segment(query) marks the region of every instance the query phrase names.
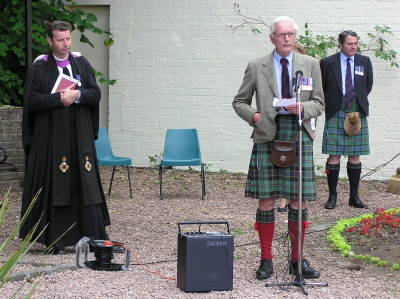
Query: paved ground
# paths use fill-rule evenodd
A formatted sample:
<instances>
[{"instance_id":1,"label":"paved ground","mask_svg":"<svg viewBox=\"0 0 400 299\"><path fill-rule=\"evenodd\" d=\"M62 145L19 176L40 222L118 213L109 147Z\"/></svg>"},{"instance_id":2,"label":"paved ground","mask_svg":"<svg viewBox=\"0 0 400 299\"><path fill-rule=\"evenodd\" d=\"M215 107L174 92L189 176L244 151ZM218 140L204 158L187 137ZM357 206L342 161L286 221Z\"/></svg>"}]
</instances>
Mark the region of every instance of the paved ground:
<instances>
[{"instance_id":1,"label":"paved ground","mask_svg":"<svg viewBox=\"0 0 400 299\"><path fill-rule=\"evenodd\" d=\"M280 298L303 298L302 294L298 286L282 289L278 287L265 287L263 282L255 280L254 273L259 261L258 239L253 227L257 202L243 198L245 177L241 175L229 175L225 173L207 174L207 200L200 201L200 180L199 173L175 171L168 171L165 175L165 200L160 202L158 192L158 174L156 170L135 168L133 178L134 199L130 199L125 173L121 171L117 172L116 181L112 194L107 199L113 224L107 229L112 240L125 242L132 251L133 259L130 270L122 272L105 272L82 269L61 271L24 282L9 283L1 290L0 297L5 298L18 291L17 297L21 297L32 287L32 283L36 283L36 291L32 298L257 298L261 297ZM378 208L387 208L400 207L400 195L386 193L386 182L364 181L361 185L361 196L370 205L370 210L358 210L347 206L348 188L347 182L341 182L339 188L339 206L333 210L324 210L323 205L327 196L326 180L322 179L318 182L318 201L309 205L311 226L306 238L305 255L322 274L318 281L329 283L329 287L318 287L306 286L310 298L400 298L400 291L398 284L400 277L399 271L394 272L341 257L326 241L327 228L339 219L357 216L366 212L371 212ZM235 239L233 291L203 293L185 293L176 287L177 231L177 221L228 221ZM51 256L41 254L42 246L37 245L24 257L24 262L31 262L61 265L71 268L75 266L75 253L71 247L65 256ZM276 240L274 244L274 265L279 276L267 280L271 283L291 279L283 271L286 265L285 260L287 249L281 240ZM10 218L0 232L0 241L15 222L18 216L20 194L13 194ZM287 214L277 213L277 239L284 234L287 224ZM17 271L26 271L39 268L26 264L18 266ZM103 170L103 177L107 191L110 170ZM122 260L121 255L116 255L114 261ZM204 230L216 230L214 227L205 227ZM222 225L217 230L224 230Z\"/></svg>"}]
</instances>

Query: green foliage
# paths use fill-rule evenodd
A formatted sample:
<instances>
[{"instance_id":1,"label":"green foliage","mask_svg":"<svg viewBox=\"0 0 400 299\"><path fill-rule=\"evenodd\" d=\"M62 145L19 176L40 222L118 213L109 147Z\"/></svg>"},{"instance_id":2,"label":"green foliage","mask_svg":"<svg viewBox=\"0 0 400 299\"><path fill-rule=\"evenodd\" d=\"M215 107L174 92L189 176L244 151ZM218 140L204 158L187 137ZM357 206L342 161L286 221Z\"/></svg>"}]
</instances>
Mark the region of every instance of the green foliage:
<instances>
[{"instance_id":1,"label":"green foliage","mask_svg":"<svg viewBox=\"0 0 400 299\"><path fill-rule=\"evenodd\" d=\"M22 105L23 91L23 81L26 70L26 43L25 20L25 1L14 0L12 1L2 1L0 5L0 105L14 105L18 106ZM81 34L81 42L87 43L93 47L93 44L89 41L84 33L88 31L107 36L104 45L109 48L113 43L112 34L92 24L97 21L97 17L93 14L82 11L73 0L32 0L32 45L33 59L42 53L47 53L49 49L46 37L47 24L55 20L63 20L71 23L74 29L78 30ZM103 74L97 72L100 83L110 84L114 84L116 80L109 80L103 77Z\"/></svg>"},{"instance_id":2,"label":"green foliage","mask_svg":"<svg viewBox=\"0 0 400 299\"><path fill-rule=\"evenodd\" d=\"M161 162L162 156L163 158L163 153L158 153L160 154L156 154L153 156L148 156L149 160L150 167L153 168L158 168Z\"/></svg>"},{"instance_id":3,"label":"green foliage","mask_svg":"<svg viewBox=\"0 0 400 299\"><path fill-rule=\"evenodd\" d=\"M206 163L205 166L204 171L207 172L211 172L212 163Z\"/></svg>"},{"instance_id":4,"label":"green foliage","mask_svg":"<svg viewBox=\"0 0 400 299\"><path fill-rule=\"evenodd\" d=\"M363 40L359 39L359 45L358 52L371 52L378 58L390 62L391 67L399 67L397 60L397 52L388 48L389 44L386 38L393 36L391 28L385 25L374 25L374 32L367 33L367 39ZM324 58L333 53L338 51L338 46L337 36L328 36L320 34L314 34L311 30L308 23L304 23L304 35L299 35L297 42L298 50L318 59ZM264 30L257 28L260 26L269 29L270 25L259 16L257 17L247 16L241 11L238 3L234 3L234 11L237 16L241 17L242 21L239 25L231 26L232 30L235 31L247 27L252 32L256 34L262 33Z\"/></svg>"},{"instance_id":5,"label":"green foliage","mask_svg":"<svg viewBox=\"0 0 400 299\"><path fill-rule=\"evenodd\" d=\"M220 169L218 173L222 175L228 175L229 174L228 170L222 169Z\"/></svg>"},{"instance_id":6,"label":"green foliage","mask_svg":"<svg viewBox=\"0 0 400 299\"><path fill-rule=\"evenodd\" d=\"M116 80L114 79L111 80L106 78L103 73L98 71L94 70L95 75L98 79L100 83L108 85L114 85L116 82Z\"/></svg>"},{"instance_id":7,"label":"green foliage","mask_svg":"<svg viewBox=\"0 0 400 299\"><path fill-rule=\"evenodd\" d=\"M315 165L315 170L321 174L322 176L326 176L325 170L325 166L321 165Z\"/></svg>"},{"instance_id":8,"label":"green foliage","mask_svg":"<svg viewBox=\"0 0 400 299\"><path fill-rule=\"evenodd\" d=\"M400 271L400 264L394 263L392 266L391 270L394 271Z\"/></svg>"},{"instance_id":9,"label":"green foliage","mask_svg":"<svg viewBox=\"0 0 400 299\"><path fill-rule=\"evenodd\" d=\"M375 264L382 267L388 265L388 262L381 259L377 257L373 257L368 255L359 255L354 253L351 249L353 248L348 244L346 240L341 234L347 229L353 227L365 219L370 219L374 217L374 213L369 213L354 218L344 219L337 221L336 225L331 228L327 236L327 240L331 242L334 247L340 252L342 256L356 258L364 261L365 262ZM400 208L398 209L391 209L384 211L387 213L400 213ZM393 264L390 270L400 270L400 264Z\"/></svg>"},{"instance_id":10,"label":"green foliage","mask_svg":"<svg viewBox=\"0 0 400 299\"><path fill-rule=\"evenodd\" d=\"M7 282L10 276L10 273L17 263L22 258L44 231L45 227L35 238L33 237L37 228L39 224L40 219L33 227L26 237L21 243L18 247L5 261L0 264L0 288ZM13 241L17 236L21 227L26 220L26 219L37 199L39 194L41 191L39 191L32 200L25 213L16 226L10 233L6 239L0 244L0 254L4 254L5 250L7 250L10 246ZM9 202L8 197L10 192L10 188L0 199L1 204L0 213L0 227L4 222L9 210Z\"/></svg>"},{"instance_id":11,"label":"green foliage","mask_svg":"<svg viewBox=\"0 0 400 299\"><path fill-rule=\"evenodd\" d=\"M329 56L329 50L336 49L337 45L337 38L332 36L326 36L318 34L314 36L313 32L310 29L308 23L305 23L304 28L304 35L299 35L297 43L304 49L305 53L313 57L320 59Z\"/></svg>"},{"instance_id":12,"label":"green foliage","mask_svg":"<svg viewBox=\"0 0 400 299\"><path fill-rule=\"evenodd\" d=\"M239 236L244 235L246 234L246 230L245 232L244 230L239 228L236 228L231 230L231 234L234 236Z\"/></svg>"}]
</instances>

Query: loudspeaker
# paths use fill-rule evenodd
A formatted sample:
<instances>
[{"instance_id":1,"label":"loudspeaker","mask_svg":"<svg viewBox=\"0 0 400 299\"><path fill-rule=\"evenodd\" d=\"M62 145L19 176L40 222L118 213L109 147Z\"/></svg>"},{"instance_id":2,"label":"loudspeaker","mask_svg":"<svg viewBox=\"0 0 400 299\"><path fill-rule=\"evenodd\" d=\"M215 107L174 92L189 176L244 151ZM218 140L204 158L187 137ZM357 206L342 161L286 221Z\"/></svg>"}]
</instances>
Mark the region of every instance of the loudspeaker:
<instances>
[{"instance_id":1,"label":"loudspeaker","mask_svg":"<svg viewBox=\"0 0 400 299\"><path fill-rule=\"evenodd\" d=\"M177 287L186 292L200 292L217 291L232 290L233 286L233 256L234 240L233 236L229 234L229 225L228 228L228 233L218 232L195 232L183 233L179 232L178 237L177 281ZM221 222L192 222L188 223L178 223L178 225L185 224L204 224L217 223L221 224Z\"/></svg>"}]
</instances>

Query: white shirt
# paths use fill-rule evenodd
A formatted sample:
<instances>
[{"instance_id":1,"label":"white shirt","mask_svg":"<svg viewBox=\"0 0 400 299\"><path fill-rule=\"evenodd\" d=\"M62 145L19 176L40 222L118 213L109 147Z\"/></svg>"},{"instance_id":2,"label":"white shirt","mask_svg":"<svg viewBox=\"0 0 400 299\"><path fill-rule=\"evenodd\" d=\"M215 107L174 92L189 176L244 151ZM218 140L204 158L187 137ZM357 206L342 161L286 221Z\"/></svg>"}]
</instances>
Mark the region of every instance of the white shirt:
<instances>
[{"instance_id":1,"label":"white shirt","mask_svg":"<svg viewBox=\"0 0 400 299\"><path fill-rule=\"evenodd\" d=\"M342 85L342 92L344 97L346 89L345 84L346 79L347 63L347 58L350 58L351 73L352 79L352 84L354 88L354 55L349 57L345 56L341 51L340 54L341 69Z\"/></svg>"}]
</instances>

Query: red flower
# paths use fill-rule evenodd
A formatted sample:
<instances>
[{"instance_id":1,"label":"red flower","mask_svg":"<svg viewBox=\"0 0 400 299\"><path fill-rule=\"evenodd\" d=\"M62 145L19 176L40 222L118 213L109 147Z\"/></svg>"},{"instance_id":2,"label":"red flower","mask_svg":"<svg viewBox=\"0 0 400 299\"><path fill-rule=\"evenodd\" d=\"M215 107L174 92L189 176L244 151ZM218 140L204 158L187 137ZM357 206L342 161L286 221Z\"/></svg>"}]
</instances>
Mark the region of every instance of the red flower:
<instances>
[{"instance_id":1,"label":"red flower","mask_svg":"<svg viewBox=\"0 0 400 299\"><path fill-rule=\"evenodd\" d=\"M347 230L347 232L349 232L350 233L355 231L356 229L356 228L354 225L353 227L349 227Z\"/></svg>"},{"instance_id":2,"label":"red flower","mask_svg":"<svg viewBox=\"0 0 400 299\"><path fill-rule=\"evenodd\" d=\"M371 219L369 218L364 218L360 221L362 222L360 223L367 224L371 223Z\"/></svg>"},{"instance_id":3,"label":"red flower","mask_svg":"<svg viewBox=\"0 0 400 299\"><path fill-rule=\"evenodd\" d=\"M365 225L360 233L361 234L365 234L369 233L371 226L369 225Z\"/></svg>"}]
</instances>

